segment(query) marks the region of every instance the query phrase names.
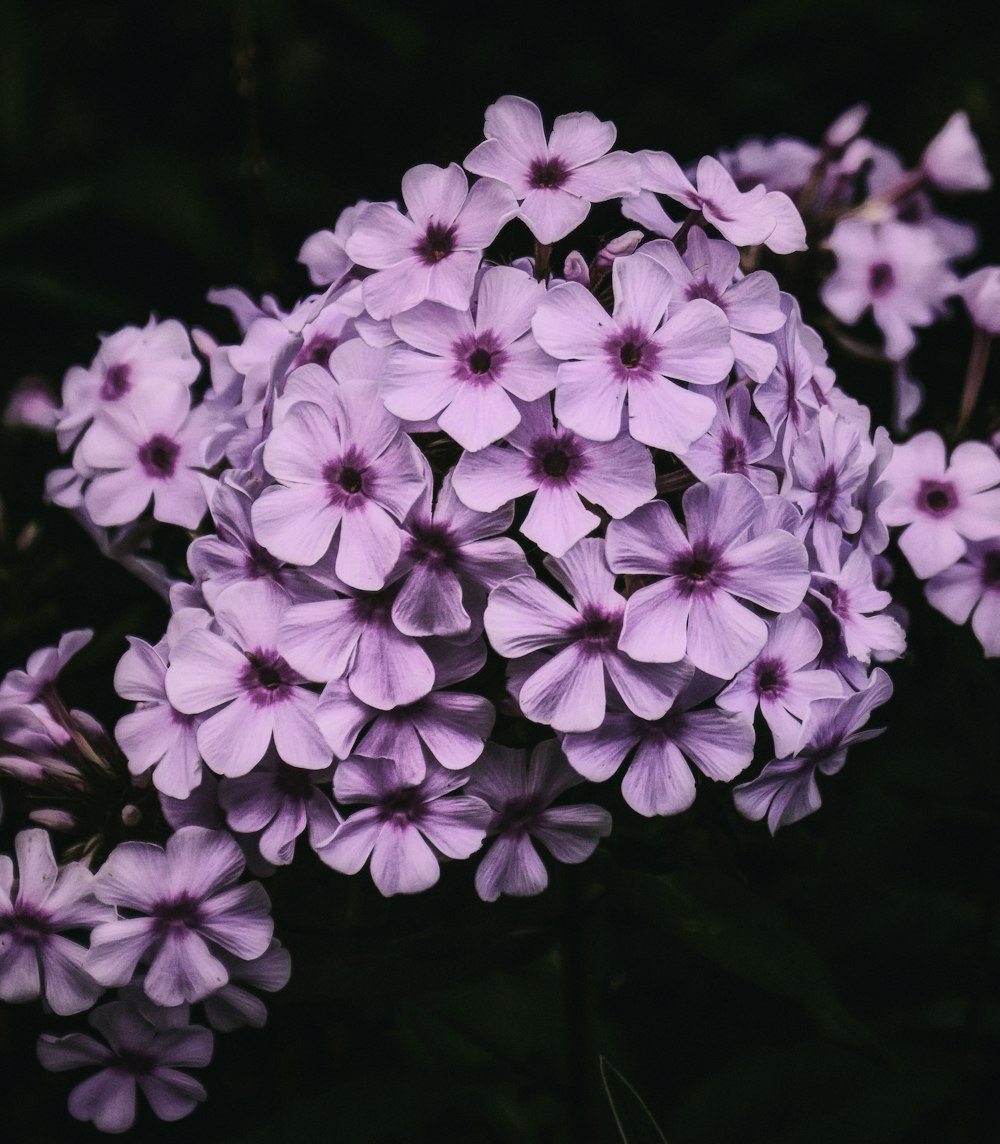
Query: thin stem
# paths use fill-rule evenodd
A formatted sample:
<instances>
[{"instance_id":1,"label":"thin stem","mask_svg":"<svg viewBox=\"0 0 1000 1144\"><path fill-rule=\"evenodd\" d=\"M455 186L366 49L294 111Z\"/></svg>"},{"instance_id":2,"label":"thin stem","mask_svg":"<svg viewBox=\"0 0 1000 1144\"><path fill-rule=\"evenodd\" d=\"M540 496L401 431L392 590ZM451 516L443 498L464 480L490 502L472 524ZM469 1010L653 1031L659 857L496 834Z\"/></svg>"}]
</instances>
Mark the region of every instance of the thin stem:
<instances>
[{"instance_id":1,"label":"thin stem","mask_svg":"<svg viewBox=\"0 0 1000 1144\"><path fill-rule=\"evenodd\" d=\"M688 233L693 225L699 220L703 218L701 210L693 209L688 214L679 227L672 240L678 252L682 255L686 250Z\"/></svg>"},{"instance_id":2,"label":"thin stem","mask_svg":"<svg viewBox=\"0 0 1000 1144\"><path fill-rule=\"evenodd\" d=\"M977 327L974 330L969 359L960 405L956 434L961 436L974 410L986 372L992 340L992 335Z\"/></svg>"},{"instance_id":3,"label":"thin stem","mask_svg":"<svg viewBox=\"0 0 1000 1144\"><path fill-rule=\"evenodd\" d=\"M541 281L545 280L549 273L552 250L552 244L543 244L535 240L534 249L534 276L536 280Z\"/></svg>"}]
</instances>

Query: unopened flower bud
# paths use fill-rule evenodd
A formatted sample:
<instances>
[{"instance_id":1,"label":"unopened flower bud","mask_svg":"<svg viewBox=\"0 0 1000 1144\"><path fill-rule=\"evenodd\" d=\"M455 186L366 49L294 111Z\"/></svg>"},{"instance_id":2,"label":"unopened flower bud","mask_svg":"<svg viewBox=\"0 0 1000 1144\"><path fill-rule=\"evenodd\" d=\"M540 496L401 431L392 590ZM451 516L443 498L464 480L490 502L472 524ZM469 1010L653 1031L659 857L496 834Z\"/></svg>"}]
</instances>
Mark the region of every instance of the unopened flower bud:
<instances>
[{"instance_id":1,"label":"unopened flower bud","mask_svg":"<svg viewBox=\"0 0 1000 1144\"><path fill-rule=\"evenodd\" d=\"M29 815L29 819L36 824L58 832L67 832L73 830L77 824L76 819L66 811L53 808L44 808L32 811Z\"/></svg>"}]
</instances>

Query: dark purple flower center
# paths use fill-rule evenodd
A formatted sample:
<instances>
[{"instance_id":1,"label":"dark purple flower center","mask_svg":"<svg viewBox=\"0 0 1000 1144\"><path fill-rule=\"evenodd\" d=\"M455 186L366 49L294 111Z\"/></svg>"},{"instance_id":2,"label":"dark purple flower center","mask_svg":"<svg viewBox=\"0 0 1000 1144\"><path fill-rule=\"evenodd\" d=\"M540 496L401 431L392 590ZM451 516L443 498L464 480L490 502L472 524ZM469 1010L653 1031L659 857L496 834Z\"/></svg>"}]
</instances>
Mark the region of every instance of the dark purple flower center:
<instances>
[{"instance_id":1,"label":"dark purple flower center","mask_svg":"<svg viewBox=\"0 0 1000 1144\"><path fill-rule=\"evenodd\" d=\"M49 936L55 931L48 917L28 904L16 904L11 914L6 918L0 917L0 934L10 932L20 944L37 947L45 945Z\"/></svg>"},{"instance_id":2,"label":"dark purple flower center","mask_svg":"<svg viewBox=\"0 0 1000 1144\"><path fill-rule=\"evenodd\" d=\"M629 369L635 368L641 364L643 353L643 346L636 342L629 340L622 344L619 351L620 360L625 367Z\"/></svg>"},{"instance_id":3,"label":"dark purple flower center","mask_svg":"<svg viewBox=\"0 0 1000 1144\"><path fill-rule=\"evenodd\" d=\"M428 226L423 237L415 249L418 256L428 265L434 265L449 256L455 248L454 243L456 231L454 226L446 226L432 221Z\"/></svg>"},{"instance_id":4,"label":"dark purple flower center","mask_svg":"<svg viewBox=\"0 0 1000 1144\"><path fill-rule=\"evenodd\" d=\"M592 650L597 651L617 647L622 625L621 614L607 612L592 605L586 605L581 613L581 620L571 628L569 635L573 640L583 642Z\"/></svg>"},{"instance_id":5,"label":"dark purple flower center","mask_svg":"<svg viewBox=\"0 0 1000 1144\"><path fill-rule=\"evenodd\" d=\"M688 286L685 292L686 300L705 299L717 305L720 305L720 294L712 284L706 280L692 281Z\"/></svg>"},{"instance_id":6,"label":"dark purple flower center","mask_svg":"<svg viewBox=\"0 0 1000 1144\"><path fill-rule=\"evenodd\" d=\"M294 684L295 678L286 661L272 650L257 649L245 653L247 663L241 672L240 683L250 694L252 700L259 706L269 705L283 698L288 688Z\"/></svg>"},{"instance_id":7,"label":"dark purple flower center","mask_svg":"<svg viewBox=\"0 0 1000 1144\"><path fill-rule=\"evenodd\" d=\"M656 349L645 332L635 327L631 327L620 331L606 343L606 350L616 370L622 376L620 371L624 371L624 376L637 372L648 371L654 367L656 360Z\"/></svg>"},{"instance_id":8,"label":"dark purple flower center","mask_svg":"<svg viewBox=\"0 0 1000 1144\"><path fill-rule=\"evenodd\" d=\"M957 497L953 486L949 483L925 480L920 485L917 498L917 507L924 510L928 510L935 515L945 514L957 506Z\"/></svg>"},{"instance_id":9,"label":"dark purple flower center","mask_svg":"<svg viewBox=\"0 0 1000 1144\"><path fill-rule=\"evenodd\" d=\"M994 550L986 553L984 557L981 576L983 587L987 589L1000 589L1000 550Z\"/></svg>"},{"instance_id":10,"label":"dark purple flower center","mask_svg":"<svg viewBox=\"0 0 1000 1144\"><path fill-rule=\"evenodd\" d=\"M130 1048L121 1048L116 1051L116 1059L115 1070L133 1077L144 1077L150 1075L160 1062L155 1056Z\"/></svg>"},{"instance_id":11,"label":"dark purple flower center","mask_svg":"<svg viewBox=\"0 0 1000 1144\"><path fill-rule=\"evenodd\" d=\"M896 277L893 267L888 263L880 262L872 265L869 270L868 281L869 291L873 297L878 298L884 296L894 288L896 281Z\"/></svg>"},{"instance_id":12,"label":"dark purple flower center","mask_svg":"<svg viewBox=\"0 0 1000 1144\"><path fill-rule=\"evenodd\" d=\"M721 562L714 548L706 544L698 544L689 553L675 558L670 567L670 572L680 580L682 589L690 595L711 592L717 585L717 575L720 570Z\"/></svg>"},{"instance_id":13,"label":"dark purple flower center","mask_svg":"<svg viewBox=\"0 0 1000 1144\"><path fill-rule=\"evenodd\" d=\"M180 452L180 445L171 439L162 434L156 434L144 445L139 450L138 458L147 475L154 478L167 479L173 476L177 458Z\"/></svg>"},{"instance_id":14,"label":"dark purple flower center","mask_svg":"<svg viewBox=\"0 0 1000 1144\"><path fill-rule=\"evenodd\" d=\"M407 545L407 554L418 563L428 565L435 568L446 568L455 570L461 562L458 543L452 530L446 525L418 521L410 527L410 540Z\"/></svg>"},{"instance_id":15,"label":"dark purple flower center","mask_svg":"<svg viewBox=\"0 0 1000 1144\"><path fill-rule=\"evenodd\" d=\"M839 487L837 473L833 466L829 466L820 474L815 487L815 511L817 516L824 517L828 515L838 499L839 493Z\"/></svg>"},{"instance_id":16,"label":"dark purple flower center","mask_svg":"<svg viewBox=\"0 0 1000 1144\"><path fill-rule=\"evenodd\" d=\"M349 449L344 456L329 462L324 469L323 475L330 493L330 504L338 506L354 497L366 494L366 472L367 466L363 457L354 449Z\"/></svg>"},{"instance_id":17,"label":"dark purple flower center","mask_svg":"<svg viewBox=\"0 0 1000 1144\"><path fill-rule=\"evenodd\" d=\"M745 442L736 436L729 430L725 430L722 435L721 442L721 467L723 472L746 475L747 466Z\"/></svg>"},{"instance_id":18,"label":"dark purple flower center","mask_svg":"<svg viewBox=\"0 0 1000 1144\"><path fill-rule=\"evenodd\" d=\"M569 174L569 170L561 160L554 157L543 159L537 159L533 161L529 170L528 182L531 187L537 189L558 189L564 184Z\"/></svg>"},{"instance_id":19,"label":"dark purple flower center","mask_svg":"<svg viewBox=\"0 0 1000 1144\"><path fill-rule=\"evenodd\" d=\"M532 443L530 475L541 481L555 480L567 484L586 467L586 463L580 453L576 439L571 434L562 433L549 437L540 438Z\"/></svg>"},{"instance_id":20,"label":"dark purple flower center","mask_svg":"<svg viewBox=\"0 0 1000 1144\"><path fill-rule=\"evenodd\" d=\"M508 801L500 807L491 826L491 832L501 835L507 834L520 835L530 832L531 828L537 821L539 814L545 809L538 794L528 794Z\"/></svg>"},{"instance_id":21,"label":"dark purple flower center","mask_svg":"<svg viewBox=\"0 0 1000 1144\"><path fill-rule=\"evenodd\" d=\"M314 786L313 773L302 768L281 764L275 775L275 785L280 793L288 798L302 802L306 801Z\"/></svg>"},{"instance_id":22,"label":"dark purple flower center","mask_svg":"<svg viewBox=\"0 0 1000 1144\"><path fill-rule=\"evenodd\" d=\"M100 389L100 398L105 401L115 401L120 399L131 389L130 380L131 369L127 364L117 364L112 366L107 370Z\"/></svg>"},{"instance_id":23,"label":"dark purple flower center","mask_svg":"<svg viewBox=\"0 0 1000 1144\"><path fill-rule=\"evenodd\" d=\"M245 568L248 579L260 579L265 578L278 579L280 575L280 563L268 552L252 540L248 545Z\"/></svg>"},{"instance_id":24,"label":"dark purple flower center","mask_svg":"<svg viewBox=\"0 0 1000 1144\"><path fill-rule=\"evenodd\" d=\"M783 662L776 659L764 659L757 663L755 671L755 687L758 697L766 695L773 698L781 694L787 686L787 680Z\"/></svg>"},{"instance_id":25,"label":"dark purple flower center","mask_svg":"<svg viewBox=\"0 0 1000 1144\"><path fill-rule=\"evenodd\" d=\"M200 902L187 893L182 893L174 897L165 899L155 903L150 915L156 922L157 935L162 937L171 932L196 928L202 924L203 918Z\"/></svg>"},{"instance_id":26,"label":"dark purple flower center","mask_svg":"<svg viewBox=\"0 0 1000 1144\"><path fill-rule=\"evenodd\" d=\"M846 618L849 614L849 595L834 580L817 583L816 591L828 600L831 613L840 619Z\"/></svg>"},{"instance_id":27,"label":"dark purple flower center","mask_svg":"<svg viewBox=\"0 0 1000 1144\"><path fill-rule=\"evenodd\" d=\"M306 364L317 364L324 367L328 365L331 353L338 346L338 338L329 335L321 334L312 339L301 348L293 363L292 368Z\"/></svg>"},{"instance_id":28,"label":"dark purple flower center","mask_svg":"<svg viewBox=\"0 0 1000 1144\"><path fill-rule=\"evenodd\" d=\"M388 793L380 800L380 810L383 821L394 821L400 825L413 823L419 820L425 805L424 797L419 787L402 787Z\"/></svg>"},{"instance_id":29,"label":"dark purple flower center","mask_svg":"<svg viewBox=\"0 0 1000 1144\"><path fill-rule=\"evenodd\" d=\"M468 360L468 364L469 368L474 374L481 375L489 372L492 364L492 354L487 350L481 347L477 347L472 353Z\"/></svg>"}]
</instances>

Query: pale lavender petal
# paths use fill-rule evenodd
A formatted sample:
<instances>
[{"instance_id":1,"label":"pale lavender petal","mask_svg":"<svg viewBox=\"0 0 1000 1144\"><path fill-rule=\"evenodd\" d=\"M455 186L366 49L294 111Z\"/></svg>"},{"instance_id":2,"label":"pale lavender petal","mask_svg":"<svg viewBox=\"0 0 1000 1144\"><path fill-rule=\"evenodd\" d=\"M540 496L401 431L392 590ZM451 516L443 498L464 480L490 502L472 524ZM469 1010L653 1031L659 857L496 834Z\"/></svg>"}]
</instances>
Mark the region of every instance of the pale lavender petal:
<instances>
[{"instance_id":1,"label":"pale lavender petal","mask_svg":"<svg viewBox=\"0 0 1000 1144\"><path fill-rule=\"evenodd\" d=\"M548 884L548 877L543 863L527 834L507 834L498 838L486 853L476 872L475 883L477 893L483 901L495 901L504 893L516 896L531 896L542 892Z\"/></svg>"}]
</instances>

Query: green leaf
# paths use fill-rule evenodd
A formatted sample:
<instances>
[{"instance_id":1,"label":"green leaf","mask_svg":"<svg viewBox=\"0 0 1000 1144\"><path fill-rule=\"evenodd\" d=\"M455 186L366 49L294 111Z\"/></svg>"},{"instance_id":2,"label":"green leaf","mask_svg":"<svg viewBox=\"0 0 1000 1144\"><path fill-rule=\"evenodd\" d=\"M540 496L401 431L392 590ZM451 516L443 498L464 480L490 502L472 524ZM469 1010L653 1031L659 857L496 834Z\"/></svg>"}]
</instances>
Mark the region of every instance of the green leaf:
<instances>
[{"instance_id":1,"label":"green leaf","mask_svg":"<svg viewBox=\"0 0 1000 1144\"><path fill-rule=\"evenodd\" d=\"M667 1144L666 1139L645 1103L625 1077L602 1055L599 1060L599 1065L602 1081L615 1122L624 1144Z\"/></svg>"}]
</instances>

